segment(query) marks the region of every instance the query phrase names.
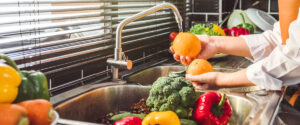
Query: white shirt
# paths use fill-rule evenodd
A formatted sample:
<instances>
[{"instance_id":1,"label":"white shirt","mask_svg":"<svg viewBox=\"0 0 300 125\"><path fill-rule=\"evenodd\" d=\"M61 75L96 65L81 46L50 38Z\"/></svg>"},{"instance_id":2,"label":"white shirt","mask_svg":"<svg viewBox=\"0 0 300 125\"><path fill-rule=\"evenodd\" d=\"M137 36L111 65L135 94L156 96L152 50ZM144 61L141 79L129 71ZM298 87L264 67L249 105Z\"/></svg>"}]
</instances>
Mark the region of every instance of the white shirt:
<instances>
[{"instance_id":1,"label":"white shirt","mask_svg":"<svg viewBox=\"0 0 300 125\"><path fill-rule=\"evenodd\" d=\"M286 45L281 45L282 39L281 41L280 26L278 22L274 24L273 31L266 31L262 34L258 34L245 36L240 36L245 39L252 55L254 59L250 59L255 63L248 67L246 73L249 80L258 86L264 89L271 90L280 90L282 86L294 85L300 83L300 7L298 17L298 18L290 24L289 29L289 37L286 42Z\"/></svg>"}]
</instances>

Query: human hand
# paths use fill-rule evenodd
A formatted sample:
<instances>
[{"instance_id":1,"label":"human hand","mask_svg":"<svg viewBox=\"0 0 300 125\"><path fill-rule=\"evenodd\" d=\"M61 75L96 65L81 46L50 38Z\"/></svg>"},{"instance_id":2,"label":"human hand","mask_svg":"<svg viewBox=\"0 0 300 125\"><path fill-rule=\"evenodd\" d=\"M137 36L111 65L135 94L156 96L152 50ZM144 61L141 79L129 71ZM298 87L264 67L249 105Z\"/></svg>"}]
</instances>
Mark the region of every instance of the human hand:
<instances>
[{"instance_id":1,"label":"human hand","mask_svg":"<svg viewBox=\"0 0 300 125\"><path fill-rule=\"evenodd\" d=\"M213 40L212 40L210 36L204 35L197 35L197 36L201 42L201 45L202 49L198 56L196 58L208 59L209 58L216 54L218 52L216 42ZM171 45L170 50L173 54L174 59L179 62L180 62L185 65L189 65L195 58L187 57L188 56L184 57L186 56L180 56L174 52L174 50Z\"/></svg>"},{"instance_id":2,"label":"human hand","mask_svg":"<svg viewBox=\"0 0 300 125\"><path fill-rule=\"evenodd\" d=\"M194 75L186 74L186 79L192 82L193 82L193 84L196 90L200 90L213 89L217 89L220 87L217 84L217 79L219 76L220 72L207 72L209 73L205 73L200 75Z\"/></svg>"}]
</instances>

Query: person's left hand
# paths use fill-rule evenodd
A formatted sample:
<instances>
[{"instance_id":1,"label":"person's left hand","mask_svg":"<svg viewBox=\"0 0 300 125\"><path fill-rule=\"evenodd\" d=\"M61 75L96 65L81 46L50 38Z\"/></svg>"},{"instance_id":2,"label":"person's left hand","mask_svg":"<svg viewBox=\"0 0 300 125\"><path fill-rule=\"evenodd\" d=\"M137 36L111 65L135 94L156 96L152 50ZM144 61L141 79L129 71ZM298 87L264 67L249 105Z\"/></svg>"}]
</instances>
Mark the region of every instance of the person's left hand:
<instances>
[{"instance_id":1,"label":"person's left hand","mask_svg":"<svg viewBox=\"0 0 300 125\"><path fill-rule=\"evenodd\" d=\"M207 72L209 73L205 73L200 75L194 75L186 74L186 79L192 82L197 83L198 83L197 85L193 84L196 89L199 90L213 89L217 89L220 87L217 84L218 77L220 73L221 72Z\"/></svg>"}]
</instances>

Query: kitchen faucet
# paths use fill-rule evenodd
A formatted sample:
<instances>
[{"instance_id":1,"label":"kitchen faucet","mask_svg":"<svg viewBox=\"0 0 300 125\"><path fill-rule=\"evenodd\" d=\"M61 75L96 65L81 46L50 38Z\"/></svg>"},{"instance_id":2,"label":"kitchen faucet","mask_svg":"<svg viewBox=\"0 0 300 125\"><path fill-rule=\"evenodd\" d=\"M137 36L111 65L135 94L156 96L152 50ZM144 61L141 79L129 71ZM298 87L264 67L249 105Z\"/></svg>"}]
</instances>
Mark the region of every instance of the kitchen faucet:
<instances>
[{"instance_id":1,"label":"kitchen faucet","mask_svg":"<svg viewBox=\"0 0 300 125\"><path fill-rule=\"evenodd\" d=\"M111 65L112 73L112 79L113 81L117 81L120 79L118 78L119 72L119 68L127 68L129 71L132 67L132 61L127 59L124 59L123 61L122 57L125 57L125 55L126 54L122 53L122 31L125 25L126 25L129 23L134 21L151 14L156 12L165 8L170 8L173 12L175 16L176 22L178 23L179 31L179 32L183 32L182 23L183 20L176 6L170 3L163 3L158 5L157 5L141 12L127 18L123 20L119 23L117 28L116 31L116 39L114 53L114 59L110 58L107 61L108 64Z\"/></svg>"}]
</instances>

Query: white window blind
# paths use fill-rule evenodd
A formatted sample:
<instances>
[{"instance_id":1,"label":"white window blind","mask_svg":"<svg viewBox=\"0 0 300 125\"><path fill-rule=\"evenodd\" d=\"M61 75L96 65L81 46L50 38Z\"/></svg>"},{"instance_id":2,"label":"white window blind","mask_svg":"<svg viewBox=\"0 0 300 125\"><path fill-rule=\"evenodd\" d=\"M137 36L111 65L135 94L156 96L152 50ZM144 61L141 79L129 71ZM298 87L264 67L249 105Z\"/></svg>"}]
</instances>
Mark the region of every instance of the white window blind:
<instances>
[{"instance_id":1,"label":"white window blind","mask_svg":"<svg viewBox=\"0 0 300 125\"><path fill-rule=\"evenodd\" d=\"M4 53L16 61L19 67L23 70L39 70L45 73L48 79L49 86L51 93L58 93L62 91L100 79L109 77L110 70L106 63L106 59L113 56L113 52L115 35L115 30L119 22L129 16L163 2L167 2L174 3L182 13L184 10L185 2L181 0L0 0L0 53ZM134 64L139 64L142 57L153 58L152 54L159 55L167 50L169 45L168 40L168 34L173 31L178 31L173 13L170 10L166 9L143 18L127 25L123 31L123 49L128 57L134 61Z\"/></svg>"}]
</instances>

